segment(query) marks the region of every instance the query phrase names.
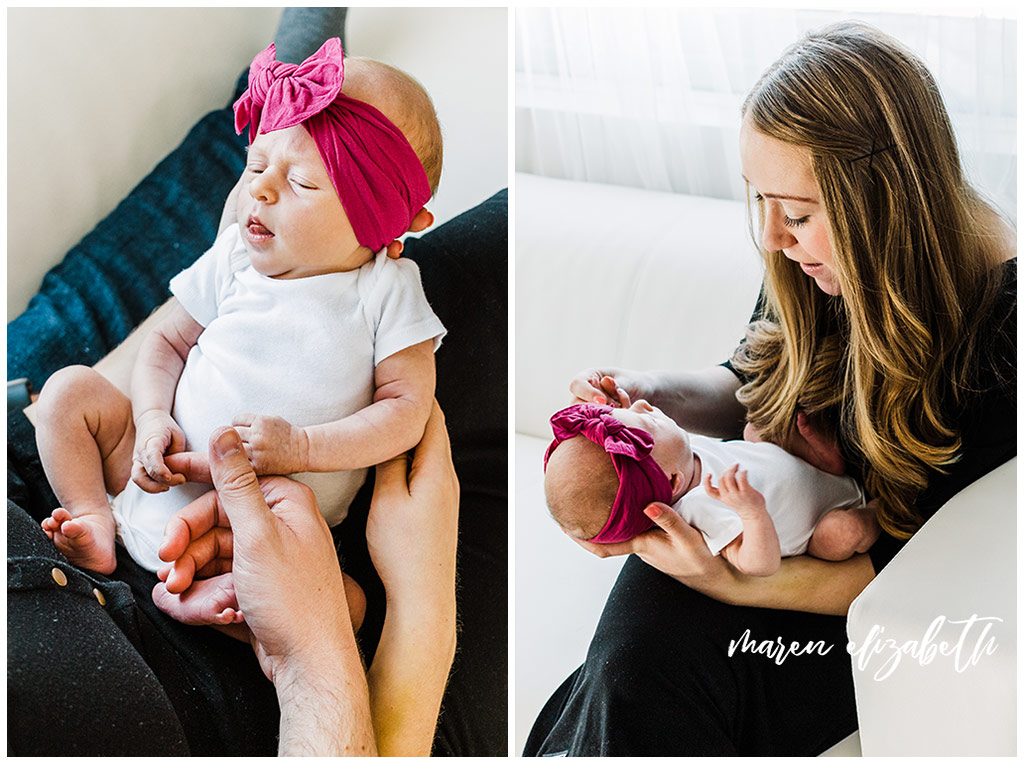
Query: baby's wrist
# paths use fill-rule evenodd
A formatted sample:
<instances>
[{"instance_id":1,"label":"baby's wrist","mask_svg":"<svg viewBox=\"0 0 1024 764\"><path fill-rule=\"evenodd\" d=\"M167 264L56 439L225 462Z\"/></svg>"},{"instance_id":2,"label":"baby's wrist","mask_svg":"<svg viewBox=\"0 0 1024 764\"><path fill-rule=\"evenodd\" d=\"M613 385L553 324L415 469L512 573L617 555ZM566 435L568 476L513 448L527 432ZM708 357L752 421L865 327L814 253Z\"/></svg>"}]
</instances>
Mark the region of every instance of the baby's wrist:
<instances>
[{"instance_id":1,"label":"baby's wrist","mask_svg":"<svg viewBox=\"0 0 1024 764\"><path fill-rule=\"evenodd\" d=\"M300 472L314 471L315 465L313 465L310 456L312 452L310 431L303 427L293 427L293 439L298 461L298 469L293 471Z\"/></svg>"},{"instance_id":2,"label":"baby's wrist","mask_svg":"<svg viewBox=\"0 0 1024 764\"><path fill-rule=\"evenodd\" d=\"M134 421L137 427L141 424L154 419L162 419L171 417L169 411L163 409L158 407L151 407L134 413Z\"/></svg>"}]
</instances>

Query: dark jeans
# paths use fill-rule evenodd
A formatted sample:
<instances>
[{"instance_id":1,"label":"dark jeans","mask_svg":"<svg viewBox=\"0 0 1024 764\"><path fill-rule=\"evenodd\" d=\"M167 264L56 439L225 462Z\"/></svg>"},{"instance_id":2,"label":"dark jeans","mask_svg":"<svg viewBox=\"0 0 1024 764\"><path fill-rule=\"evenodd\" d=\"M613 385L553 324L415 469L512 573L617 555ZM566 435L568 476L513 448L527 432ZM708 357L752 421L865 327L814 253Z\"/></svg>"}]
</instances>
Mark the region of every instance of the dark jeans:
<instances>
[{"instance_id":1,"label":"dark jeans","mask_svg":"<svg viewBox=\"0 0 1024 764\"><path fill-rule=\"evenodd\" d=\"M156 579L120 552L117 571L107 578L74 568L55 550L37 524L56 505L38 460L32 428L20 411L8 411L8 709L9 752L18 755L105 754L274 754L279 714L273 688L263 676L248 645L230 640L212 629L181 626L157 611L148 595ZM474 209L406 245L405 254L419 263L428 300L450 332L437 356L437 397L446 415L461 492L458 571L459 644L436 738L435 753L451 755L505 755L507 746L507 194L503 190ZM37 389L54 370L73 363L92 364L112 349L167 296L168 279L197 258L213 240L223 201L244 166L244 140L234 134L231 110L225 108L202 119L178 148L48 274L26 311L8 325L8 378L28 377ZM369 562L363 530L373 480L369 480L336 534L344 567L365 586L371 605L359 639L369 662L383 621L384 595ZM68 580L62 587L51 574L57 567ZM107 604L100 605L92 589L100 591Z\"/></svg>"}]
</instances>

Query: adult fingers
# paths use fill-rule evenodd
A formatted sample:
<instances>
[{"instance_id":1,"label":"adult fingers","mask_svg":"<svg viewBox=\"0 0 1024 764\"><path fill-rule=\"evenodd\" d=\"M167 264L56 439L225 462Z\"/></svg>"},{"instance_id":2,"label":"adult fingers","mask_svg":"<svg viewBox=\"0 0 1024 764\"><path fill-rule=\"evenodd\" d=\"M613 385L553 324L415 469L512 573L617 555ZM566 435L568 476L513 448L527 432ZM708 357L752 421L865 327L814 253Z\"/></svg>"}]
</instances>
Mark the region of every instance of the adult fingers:
<instances>
[{"instance_id":1,"label":"adult fingers","mask_svg":"<svg viewBox=\"0 0 1024 764\"><path fill-rule=\"evenodd\" d=\"M584 378L578 376L571 381L569 387L570 392L573 397L573 402L593 402L595 396L600 394L591 380Z\"/></svg>"},{"instance_id":2,"label":"adult fingers","mask_svg":"<svg viewBox=\"0 0 1024 764\"><path fill-rule=\"evenodd\" d=\"M398 240L394 240L387 245L387 257L394 259L399 259L403 251L404 247L403 243Z\"/></svg>"},{"instance_id":3,"label":"adult fingers","mask_svg":"<svg viewBox=\"0 0 1024 764\"><path fill-rule=\"evenodd\" d=\"M700 533L690 525L679 515L667 505L658 501L647 506L644 510L644 514L648 516L660 529L677 538L685 538ZM637 537L637 539L644 539L648 532Z\"/></svg>"},{"instance_id":4,"label":"adult fingers","mask_svg":"<svg viewBox=\"0 0 1024 764\"><path fill-rule=\"evenodd\" d=\"M570 535L571 539L585 550L601 558L626 555L633 553L635 549L634 541L632 540L622 542L608 543L595 543L579 539Z\"/></svg>"},{"instance_id":5,"label":"adult fingers","mask_svg":"<svg viewBox=\"0 0 1024 764\"><path fill-rule=\"evenodd\" d=\"M179 593L187 589L195 578L208 576L231 569L233 557L233 535L229 528L215 528L192 542L174 562L164 579L170 592Z\"/></svg>"},{"instance_id":6,"label":"adult fingers","mask_svg":"<svg viewBox=\"0 0 1024 764\"><path fill-rule=\"evenodd\" d=\"M600 380L600 387L606 395L608 404L616 407L629 408L632 404L630 397L624 388L619 385L615 378L609 375L605 375Z\"/></svg>"},{"instance_id":7,"label":"adult fingers","mask_svg":"<svg viewBox=\"0 0 1024 764\"><path fill-rule=\"evenodd\" d=\"M397 456L375 466L374 498L379 499L396 495L405 497L409 495L409 455L403 452Z\"/></svg>"},{"instance_id":8,"label":"adult fingers","mask_svg":"<svg viewBox=\"0 0 1024 764\"><path fill-rule=\"evenodd\" d=\"M173 454L165 456L165 463L171 471L184 477L186 481L212 484L208 455L201 452L181 452Z\"/></svg>"},{"instance_id":9,"label":"adult fingers","mask_svg":"<svg viewBox=\"0 0 1024 764\"><path fill-rule=\"evenodd\" d=\"M214 485L217 491L221 507L228 517L236 536L249 539L271 534L273 516L267 504L252 466L246 455L239 434L232 428L222 427L213 431L210 440L210 468Z\"/></svg>"},{"instance_id":10,"label":"adult fingers","mask_svg":"<svg viewBox=\"0 0 1024 764\"><path fill-rule=\"evenodd\" d=\"M459 487L452 461L449 435L447 431L445 417L435 398L421 441L415 448L408 478L409 491L416 492L421 490L430 491L438 487L454 491L457 497Z\"/></svg>"},{"instance_id":11,"label":"adult fingers","mask_svg":"<svg viewBox=\"0 0 1024 764\"><path fill-rule=\"evenodd\" d=\"M221 514L216 492L211 490L187 505L170 518L165 526L163 541L158 551L159 558L168 562L175 560L183 554L190 543L198 539L216 526L228 525L228 519Z\"/></svg>"}]
</instances>

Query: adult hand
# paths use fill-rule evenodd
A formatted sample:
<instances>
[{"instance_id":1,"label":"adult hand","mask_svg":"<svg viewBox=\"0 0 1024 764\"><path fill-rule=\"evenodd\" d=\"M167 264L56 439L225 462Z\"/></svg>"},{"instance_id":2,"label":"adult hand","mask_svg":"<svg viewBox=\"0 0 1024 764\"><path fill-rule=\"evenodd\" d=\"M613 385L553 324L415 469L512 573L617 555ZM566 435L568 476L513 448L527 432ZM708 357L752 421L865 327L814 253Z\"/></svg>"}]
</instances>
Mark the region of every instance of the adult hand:
<instances>
[{"instance_id":1,"label":"adult hand","mask_svg":"<svg viewBox=\"0 0 1024 764\"><path fill-rule=\"evenodd\" d=\"M802 459L817 468L834 475L843 475L846 471L846 464L840 450L838 440L832 435L827 433L814 423L802 412L797 412L796 427L786 441L777 444L788 452ZM763 440L757 430L748 422L744 430L743 438L753 443Z\"/></svg>"},{"instance_id":2,"label":"adult hand","mask_svg":"<svg viewBox=\"0 0 1024 764\"><path fill-rule=\"evenodd\" d=\"M608 367L597 369L586 369L577 374L570 383L570 391L573 396L573 403L587 402L611 405L615 407L627 408L638 399L650 400L653 395L653 386L651 377L647 373Z\"/></svg>"},{"instance_id":3,"label":"adult hand","mask_svg":"<svg viewBox=\"0 0 1024 764\"><path fill-rule=\"evenodd\" d=\"M369 552L386 590L389 601L406 596L415 601L421 600L425 590L437 592L454 592L455 558L458 529L459 484L452 462L449 440L442 411L435 400L420 443L416 448L410 465L408 454L404 454L377 466L374 492L367 522L366 533Z\"/></svg>"},{"instance_id":4,"label":"adult hand","mask_svg":"<svg viewBox=\"0 0 1024 764\"><path fill-rule=\"evenodd\" d=\"M405 455L377 466L375 488L366 528L368 549L387 593L387 611L379 645L368 674L372 713L380 755L429 756L440 706L455 651L455 557L458 528L459 486L452 462L443 415L435 400L423 436L410 463Z\"/></svg>"},{"instance_id":5,"label":"adult hand","mask_svg":"<svg viewBox=\"0 0 1024 764\"><path fill-rule=\"evenodd\" d=\"M252 643L265 674L275 683L282 711L280 752L319 755L346 753L365 754L375 750L368 692L349 617L342 576L330 532L308 487L281 476L258 480L236 431L221 427L211 435L209 467L215 490L178 513L168 525L167 539L160 551L165 560L180 552L191 558L198 569L215 557L194 546L212 530L230 525L234 583L238 604L252 633Z\"/></svg>"},{"instance_id":6,"label":"adult hand","mask_svg":"<svg viewBox=\"0 0 1024 764\"><path fill-rule=\"evenodd\" d=\"M701 533L665 504L655 503L648 506L644 511L658 526L647 531L627 541L608 544L600 544L574 539L582 547L599 557L605 557L635 554L651 566L694 589L713 596L722 593L734 578L735 570L720 556L712 555Z\"/></svg>"},{"instance_id":7,"label":"adult hand","mask_svg":"<svg viewBox=\"0 0 1024 764\"><path fill-rule=\"evenodd\" d=\"M254 645L264 671L273 682L284 664L301 657L313 634L329 638L346 628L351 633L340 569L329 530L318 510L315 498L307 486L279 476L258 480L236 430L222 427L211 436L209 468L215 489L189 505L169 520L160 554L163 559L176 561L168 582L168 590L184 590L194 570L203 575L213 569L223 570L230 557L238 603L256 639Z\"/></svg>"},{"instance_id":8,"label":"adult hand","mask_svg":"<svg viewBox=\"0 0 1024 764\"><path fill-rule=\"evenodd\" d=\"M434 216L426 208L422 208L413 219L408 230L410 232L420 232L431 226L434 221ZM394 259L399 259L404 249L404 243L396 239L387 245L386 252L387 257Z\"/></svg>"}]
</instances>

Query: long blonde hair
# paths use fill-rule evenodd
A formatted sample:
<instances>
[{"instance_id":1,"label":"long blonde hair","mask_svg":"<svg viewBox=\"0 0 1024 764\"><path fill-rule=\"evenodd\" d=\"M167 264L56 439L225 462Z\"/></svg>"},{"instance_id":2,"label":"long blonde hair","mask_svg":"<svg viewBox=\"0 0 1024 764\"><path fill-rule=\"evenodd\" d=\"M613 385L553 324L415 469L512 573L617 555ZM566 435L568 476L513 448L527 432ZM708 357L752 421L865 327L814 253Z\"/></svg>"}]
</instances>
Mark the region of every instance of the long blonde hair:
<instances>
[{"instance_id":1,"label":"long blonde hair","mask_svg":"<svg viewBox=\"0 0 1024 764\"><path fill-rule=\"evenodd\" d=\"M830 231L830 240L841 297L828 297L781 252L764 252L766 320L752 325L733 363L754 378L740 390L740 398L767 439L784 439L791 431L796 411L829 412L844 442L864 460L865 489L880 499L879 520L887 533L908 538L923 522L913 503L932 473L956 461L961 439L950 415L970 387L978 346L977 320L990 309L999 285L990 276L1006 248L995 213L964 179L953 130L936 83L922 62L893 39L864 24L843 22L813 33L789 49L762 77L745 100L742 112L752 128L767 136L808 150ZM764 224L763 202L758 204L760 230Z\"/></svg>"}]
</instances>

